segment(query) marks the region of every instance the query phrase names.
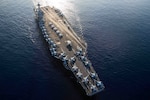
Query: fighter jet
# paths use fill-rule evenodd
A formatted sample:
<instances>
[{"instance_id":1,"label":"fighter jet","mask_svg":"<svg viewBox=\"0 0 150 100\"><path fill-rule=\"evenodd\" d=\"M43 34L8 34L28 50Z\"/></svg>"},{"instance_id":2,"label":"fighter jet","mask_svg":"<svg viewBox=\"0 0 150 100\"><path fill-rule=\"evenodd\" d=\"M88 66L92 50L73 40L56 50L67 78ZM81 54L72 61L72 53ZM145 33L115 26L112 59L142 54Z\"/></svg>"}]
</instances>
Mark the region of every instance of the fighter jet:
<instances>
[{"instance_id":1,"label":"fighter jet","mask_svg":"<svg viewBox=\"0 0 150 100\"><path fill-rule=\"evenodd\" d=\"M97 91L96 86L92 84L90 88L91 88L92 92L93 92Z\"/></svg>"},{"instance_id":2,"label":"fighter jet","mask_svg":"<svg viewBox=\"0 0 150 100\"><path fill-rule=\"evenodd\" d=\"M56 57L57 55L57 53L56 48L50 48L50 53L51 51L52 56Z\"/></svg>"},{"instance_id":3,"label":"fighter jet","mask_svg":"<svg viewBox=\"0 0 150 100\"><path fill-rule=\"evenodd\" d=\"M84 65L89 68L91 65L88 61L84 61Z\"/></svg>"},{"instance_id":4,"label":"fighter jet","mask_svg":"<svg viewBox=\"0 0 150 100\"><path fill-rule=\"evenodd\" d=\"M55 49L57 45L54 43L52 45Z\"/></svg>"},{"instance_id":5,"label":"fighter jet","mask_svg":"<svg viewBox=\"0 0 150 100\"><path fill-rule=\"evenodd\" d=\"M51 41L51 38L48 38L48 42Z\"/></svg>"},{"instance_id":6,"label":"fighter jet","mask_svg":"<svg viewBox=\"0 0 150 100\"><path fill-rule=\"evenodd\" d=\"M52 29L55 27L52 23L51 28Z\"/></svg>"},{"instance_id":7,"label":"fighter jet","mask_svg":"<svg viewBox=\"0 0 150 100\"><path fill-rule=\"evenodd\" d=\"M53 43L55 42L51 40L47 42L49 43L49 45L55 44Z\"/></svg>"},{"instance_id":8,"label":"fighter jet","mask_svg":"<svg viewBox=\"0 0 150 100\"><path fill-rule=\"evenodd\" d=\"M78 78L82 78L82 74L83 75L80 71L79 69L77 74L76 74Z\"/></svg>"},{"instance_id":9,"label":"fighter jet","mask_svg":"<svg viewBox=\"0 0 150 100\"><path fill-rule=\"evenodd\" d=\"M58 29L56 32L57 36L60 32Z\"/></svg>"},{"instance_id":10,"label":"fighter jet","mask_svg":"<svg viewBox=\"0 0 150 100\"><path fill-rule=\"evenodd\" d=\"M48 38L48 35L44 35L44 38Z\"/></svg>"},{"instance_id":11,"label":"fighter jet","mask_svg":"<svg viewBox=\"0 0 150 100\"><path fill-rule=\"evenodd\" d=\"M76 56L79 56L81 54L78 50L76 53Z\"/></svg>"},{"instance_id":12,"label":"fighter jet","mask_svg":"<svg viewBox=\"0 0 150 100\"><path fill-rule=\"evenodd\" d=\"M84 56L80 56L80 58L82 61L86 61L88 59Z\"/></svg>"},{"instance_id":13,"label":"fighter jet","mask_svg":"<svg viewBox=\"0 0 150 100\"><path fill-rule=\"evenodd\" d=\"M62 60L63 62L67 62L68 60L67 56L63 57Z\"/></svg>"},{"instance_id":14,"label":"fighter jet","mask_svg":"<svg viewBox=\"0 0 150 100\"><path fill-rule=\"evenodd\" d=\"M71 70L74 72L77 72L78 71L78 67L74 64L74 65Z\"/></svg>"},{"instance_id":15,"label":"fighter jet","mask_svg":"<svg viewBox=\"0 0 150 100\"><path fill-rule=\"evenodd\" d=\"M56 32L58 29L55 27L52 29Z\"/></svg>"},{"instance_id":16,"label":"fighter jet","mask_svg":"<svg viewBox=\"0 0 150 100\"><path fill-rule=\"evenodd\" d=\"M49 22L49 26L53 25L51 24L53 23Z\"/></svg>"},{"instance_id":17,"label":"fighter jet","mask_svg":"<svg viewBox=\"0 0 150 100\"><path fill-rule=\"evenodd\" d=\"M60 53L59 57L62 61L63 57L65 57L66 56L64 52L62 53Z\"/></svg>"},{"instance_id":18,"label":"fighter jet","mask_svg":"<svg viewBox=\"0 0 150 100\"><path fill-rule=\"evenodd\" d=\"M96 81L96 84L99 88L102 84L102 82L100 81Z\"/></svg>"},{"instance_id":19,"label":"fighter jet","mask_svg":"<svg viewBox=\"0 0 150 100\"><path fill-rule=\"evenodd\" d=\"M58 34L59 38L62 38L63 36L64 35L60 33Z\"/></svg>"},{"instance_id":20,"label":"fighter jet","mask_svg":"<svg viewBox=\"0 0 150 100\"><path fill-rule=\"evenodd\" d=\"M74 64L76 60L75 57L71 57L70 60L72 64Z\"/></svg>"},{"instance_id":21,"label":"fighter jet","mask_svg":"<svg viewBox=\"0 0 150 100\"><path fill-rule=\"evenodd\" d=\"M83 78L82 82L86 84L88 84L89 80L88 81L88 76L87 76Z\"/></svg>"},{"instance_id":22,"label":"fighter jet","mask_svg":"<svg viewBox=\"0 0 150 100\"><path fill-rule=\"evenodd\" d=\"M57 52L55 51L54 50L51 54L54 56L57 56Z\"/></svg>"},{"instance_id":23,"label":"fighter jet","mask_svg":"<svg viewBox=\"0 0 150 100\"><path fill-rule=\"evenodd\" d=\"M78 51L81 53L82 52L82 48L78 47Z\"/></svg>"},{"instance_id":24,"label":"fighter jet","mask_svg":"<svg viewBox=\"0 0 150 100\"><path fill-rule=\"evenodd\" d=\"M90 75L93 79L97 77L96 73L95 72L91 72L93 73L90 73Z\"/></svg>"}]
</instances>

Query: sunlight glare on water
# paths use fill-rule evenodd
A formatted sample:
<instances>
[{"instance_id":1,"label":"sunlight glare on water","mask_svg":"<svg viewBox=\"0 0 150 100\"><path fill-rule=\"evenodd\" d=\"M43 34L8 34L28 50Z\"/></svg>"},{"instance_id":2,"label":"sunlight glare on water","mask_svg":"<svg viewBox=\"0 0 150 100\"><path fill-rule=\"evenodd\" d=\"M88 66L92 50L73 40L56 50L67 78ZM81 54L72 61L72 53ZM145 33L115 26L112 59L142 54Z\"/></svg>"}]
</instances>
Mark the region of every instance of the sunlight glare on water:
<instances>
[{"instance_id":1,"label":"sunlight glare on water","mask_svg":"<svg viewBox=\"0 0 150 100\"><path fill-rule=\"evenodd\" d=\"M76 6L75 5L75 1L73 0L33 0L34 6L36 6L39 2L41 5L42 6L47 6L54 7L61 10L65 16L66 18L67 16L68 21L72 23L71 24L75 29L75 30L79 36L81 36L83 39L83 30L80 18L78 14L78 10Z\"/></svg>"},{"instance_id":2,"label":"sunlight glare on water","mask_svg":"<svg viewBox=\"0 0 150 100\"><path fill-rule=\"evenodd\" d=\"M68 8L73 8L74 6L72 2L74 1L72 0L33 0L34 5L38 5L36 4L40 3L42 7L43 6L51 6L52 7L53 6L59 9L64 10L65 7L65 9Z\"/></svg>"}]
</instances>

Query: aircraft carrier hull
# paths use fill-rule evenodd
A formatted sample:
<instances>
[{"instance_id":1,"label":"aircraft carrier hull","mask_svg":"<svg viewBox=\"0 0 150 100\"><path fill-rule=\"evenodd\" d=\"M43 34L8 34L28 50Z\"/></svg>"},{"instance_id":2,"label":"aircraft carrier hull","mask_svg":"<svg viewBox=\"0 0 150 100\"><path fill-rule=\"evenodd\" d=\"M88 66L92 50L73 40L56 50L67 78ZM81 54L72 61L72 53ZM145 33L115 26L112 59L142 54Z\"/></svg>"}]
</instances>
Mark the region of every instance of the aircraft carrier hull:
<instances>
[{"instance_id":1,"label":"aircraft carrier hull","mask_svg":"<svg viewBox=\"0 0 150 100\"><path fill-rule=\"evenodd\" d=\"M49 50L52 56L62 61L65 68L73 73L77 80L81 85L85 92L88 96L91 96L101 91L105 88L103 84L100 80L91 63L87 56L87 45L84 39L78 36L71 27L71 26L61 11L53 7L46 6L42 7L41 7L39 3L38 5L35 9L36 18L41 31L45 40L48 44L49 46Z\"/></svg>"}]
</instances>

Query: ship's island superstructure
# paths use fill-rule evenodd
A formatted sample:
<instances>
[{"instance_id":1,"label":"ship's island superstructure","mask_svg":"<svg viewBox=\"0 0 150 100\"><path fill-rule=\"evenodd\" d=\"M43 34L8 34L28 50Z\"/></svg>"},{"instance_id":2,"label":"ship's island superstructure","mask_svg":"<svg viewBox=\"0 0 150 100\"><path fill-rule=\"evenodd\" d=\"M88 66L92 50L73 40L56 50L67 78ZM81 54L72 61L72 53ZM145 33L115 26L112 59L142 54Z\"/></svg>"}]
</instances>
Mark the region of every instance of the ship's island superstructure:
<instances>
[{"instance_id":1,"label":"ship's island superstructure","mask_svg":"<svg viewBox=\"0 0 150 100\"><path fill-rule=\"evenodd\" d=\"M36 19L37 17L38 24L45 39L49 46L49 49L51 53L51 55L58 59L60 59L63 63L64 67L69 70L73 73L77 80L85 91L88 96L91 96L103 90L104 88L104 86L102 82L99 78L92 65L90 61L87 57L87 45L85 41L76 34L67 20L60 10L53 7L47 6L41 7L39 3L38 5L35 9Z\"/></svg>"}]
</instances>

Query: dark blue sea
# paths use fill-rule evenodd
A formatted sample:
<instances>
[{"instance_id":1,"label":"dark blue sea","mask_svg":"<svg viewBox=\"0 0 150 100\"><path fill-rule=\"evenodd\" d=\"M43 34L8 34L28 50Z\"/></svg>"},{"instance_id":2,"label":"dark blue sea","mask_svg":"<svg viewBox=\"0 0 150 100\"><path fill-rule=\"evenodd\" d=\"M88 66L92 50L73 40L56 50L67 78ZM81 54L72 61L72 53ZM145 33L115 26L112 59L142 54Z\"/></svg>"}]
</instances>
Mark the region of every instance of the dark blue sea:
<instances>
[{"instance_id":1,"label":"dark blue sea","mask_svg":"<svg viewBox=\"0 0 150 100\"><path fill-rule=\"evenodd\" d=\"M47 3L61 9L79 36L83 35L88 45L88 56L100 78L106 87L104 91L92 97L87 97L84 92L71 73L65 70L61 62L55 59L51 56L46 43L43 38L36 22L33 9L34 7L32 0L0 0L0 100L150 100L150 0L47 0Z\"/></svg>"}]
</instances>

